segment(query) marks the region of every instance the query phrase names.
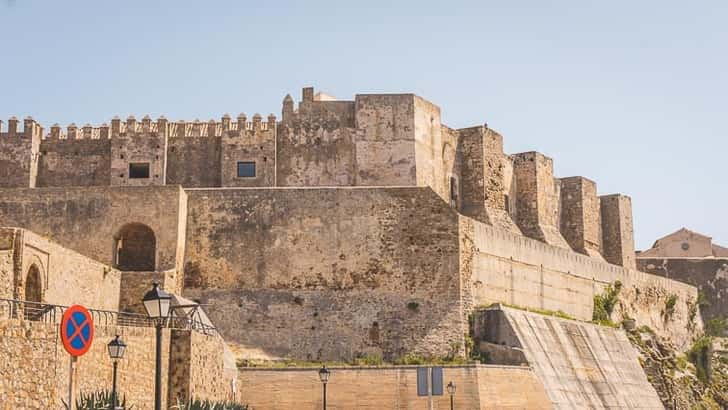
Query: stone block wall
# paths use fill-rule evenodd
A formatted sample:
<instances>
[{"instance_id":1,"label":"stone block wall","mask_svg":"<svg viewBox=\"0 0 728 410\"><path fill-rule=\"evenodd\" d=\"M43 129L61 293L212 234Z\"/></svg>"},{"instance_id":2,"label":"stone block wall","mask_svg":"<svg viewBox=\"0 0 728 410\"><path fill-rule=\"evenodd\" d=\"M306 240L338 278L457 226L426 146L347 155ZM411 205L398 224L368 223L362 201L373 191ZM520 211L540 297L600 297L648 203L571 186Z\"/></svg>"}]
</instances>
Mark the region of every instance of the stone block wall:
<instances>
[{"instance_id":1,"label":"stone block wall","mask_svg":"<svg viewBox=\"0 0 728 410\"><path fill-rule=\"evenodd\" d=\"M243 189L189 190L189 209L185 271L185 295L213 305L208 314L227 340L245 346L256 346L270 356L322 359L349 357L357 353L376 352L389 357L395 357L412 349L425 354L444 355L461 343L465 330L460 305L460 278L456 213L428 188L407 188L285 189L265 190ZM320 336L324 333L338 336L334 341Z\"/></svg>"},{"instance_id":2,"label":"stone block wall","mask_svg":"<svg viewBox=\"0 0 728 410\"><path fill-rule=\"evenodd\" d=\"M32 270L36 270L40 279L38 289L33 292L39 296L38 302L67 305L80 304L99 309L115 310L119 304L120 272L65 248L55 243L28 231L15 228L0 228L0 276L2 283L0 287L0 298L30 300L26 291L29 284L28 274Z\"/></svg>"},{"instance_id":3,"label":"stone block wall","mask_svg":"<svg viewBox=\"0 0 728 410\"><path fill-rule=\"evenodd\" d=\"M450 398L446 391L442 396L417 397L417 366L390 366L374 368L360 367L332 368L327 390L327 409L421 409L450 410ZM451 381L457 386L454 398L454 409L548 409L552 407L543 387L528 367L470 365L466 366L448 366L443 369L444 386ZM322 407L322 389L316 369L277 369L251 368L239 370L238 388L243 401L255 409L270 409L288 410Z\"/></svg>"},{"instance_id":4,"label":"stone block wall","mask_svg":"<svg viewBox=\"0 0 728 410\"><path fill-rule=\"evenodd\" d=\"M178 402L185 403L191 398L218 400L233 400L237 399L235 392L236 371L231 375L225 367L223 358L225 354L224 342L219 335L209 335L187 330L172 330L171 335L171 344L169 378L169 399L171 404Z\"/></svg>"},{"instance_id":5,"label":"stone block wall","mask_svg":"<svg viewBox=\"0 0 728 410\"><path fill-rule=\"evenodd\" d=\"M164 129L154 133L151 129L151 121L146 117L142 121L142 130L136 130L136 120L130 116L126 124L127 131L112 135L110 155L110 182L112 186L135 186L166 185L166 159L168 136ZM148 164L148 178L133 178L130 174L130 164ZM112 120L112 130L115 122L119 120Z\"/></svg>"},{"instance_id":6,"label":"stone block wall","mask_svg":"<svg viewBox=\"0 0 728 410\"><path fill-rule=\"evenodd\" d=\"M181 185L185 187L202 187L221 186L221 170L220 165L222 137L199 136L195 137L189 136L168 138L167 167L166 182L170 185Z\"/></svg>"},{"instance_id":7,"label":"stone block wall","mask_svg":"<svg viewBox=\"0 0 728 410\"><path fill-rule=\"evenodd\" d=\"M172 270L152 272L122 272L119 302L117 306L119 311L143 314L147 314L142 302L143 295L152 289L154 282L159 283L162 289L169 293L177 295L181 295L183 286L183 274L175 269Z\"/></svg>"},{"instance_id":8,"label":"stone block wall","mask_svg":"<svg viewBox=\"0 0 728 410\"><path fill-rule=\"evenodd\" d=\"M275 116L269 116L266 129L261 128L261 119L258 114L253 121L253 128L242 130L224 132L221 141L221 156L219 161L221 176L221 186L228 187L260 187L276 185L276 161L277 157L276 146L277 125ZM251 162L255 164L255 177L238 177L237 170L238 162Z\"/></svg>"},{"instance_id":9,"label":"stone block wall","mask_svg":"<svg viewBox=\"0 0 728 410\"><path fill-rule=\"evenodd\" d=\"M8 131L0 134L0 173L3 177L0 181L0 188L21 187L36 187L38 163L35 159L39 152L39 147L42 136L42 129L31 117L24 120L24 129L20 133L18 129L18 120L13 117L8 122Z\"/></svg>"},{"instance_id":10,"label":"stone block wall","mask_svg":"<svg viewBox=\"0 0 728 410\"><path fill-rule=\"evenodd\" d=\"M631 269L636 269L635 259L634 232L632 214L631 198L627 196L619 194L599 196L602 225L602 234L603 254L605 261Z\"/></svg>"},{"instance_id":11,"label":"stone block wall","mask_svg":"<svg viewBox=\"0 0 728 410\"><path fill-rule=\"evenodd\" d=\"M40 155L38 159L38 170L37 187L86 186L110 186L111 148L109 139L88 139L72 140L53 138L47 138L40 141Z\"/></svg>"},{"instance_id":12,"label":"stone block wall","mask_svg":"<svg viewBox=\"0 0 728 410\"><path fill-rule=\"evenodd\" d=\"M517 233L522 233L514 221L517 216L516 195L516 184L513 175L513 167L511 159L503 153L503 144L501 135L485 126L458 129L458 152L462 159L462 180L461 184L462 200L461 213L481 222L507 229Z\"/></svg>"},{"instance_id":13,"label":"stone block wall","mask_svg":"<svg viewBox=\"0 0 728 410\"><path fill-rule=\"evenodd\" d=\"M524 235L548 244L565 248L570 248L559 231L559 186L553 176L553 160L538 152L527 152L512 155L513 161L513 167L516 183L517 223Z\"/></svg>"},{"instance_id":14,"label":"stone block wall","mask_svg":"<svg viewBox=\"0 0 728 410\"><path fill-rule=\"evenodd\" d=\"M0 320L0 395L3 399L0 403L0 409L39 408L62 408L61 399L66 400L69 376L69 356L62 347L58 334L58 326L50 323L13 320ZM96 325L94 341L90 350L76 361L75 392L91 392L103 389L110 389L112 378L112 363L108 356L106 345L117 333L128 345L125 357L119 364L118 386L120 393L127 395L127 403L141 409L153 408L155 336L153 328L107 327ZM163 366L167 368L169 349L169 331L164 331ZM166 374L163 373L164 386L163 407L166 402Z\"/></svg>"},{"instance_id":15,"label":"stone block wall","mask_svg":"<svg viewBox=\"0 0 728 410\"><path fill-rule=\"evenodd\" d=\"M602 240L600 202L597 196L596 183L583 177L560 178L561 190L561 212L560 223L561 233L569 244L575 251L597 258L601 258L601 244Z\"/></svg>"},{"instance_id":16,"label":"stone block wall","mask_svg":"<svg viewBox=\"0 0 728 410\"><path fill-rule=\"evenodd\" d=\"M7 225L25 228L50 239L101 263L114 266L115 260L114 249L115 237L124 225L131 223L140 223L146 225L154 232L156 243L156 270L174 269L184 253L184 216L186 196L180 187L79 187L23 189L0 189L0 221Z\"/></svg>"}]
</instances>

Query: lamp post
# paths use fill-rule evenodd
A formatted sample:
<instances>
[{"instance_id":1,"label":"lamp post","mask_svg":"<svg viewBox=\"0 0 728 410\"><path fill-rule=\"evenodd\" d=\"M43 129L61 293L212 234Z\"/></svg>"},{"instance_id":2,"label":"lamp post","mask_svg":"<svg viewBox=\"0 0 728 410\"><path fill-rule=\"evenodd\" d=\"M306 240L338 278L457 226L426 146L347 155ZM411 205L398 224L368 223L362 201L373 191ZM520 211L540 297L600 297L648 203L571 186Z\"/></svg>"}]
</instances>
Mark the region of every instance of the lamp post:
<instances>
[{"instance_id":1,"label":"lamp post","mask_svg":"<svg viewBox=\"0 0 728 410\"><path fill-rule=\"evenodd\" d=\"M152 290L146 293L142 300L145 308L149 317L155 320L156 334L156 358L155 381L155 410L161 410L161 369L162 365L161 361L162 351L162 329L164 325L164 320L168 317L170 307L171 295L163 291L159 286L159 282L154 282Z\"/></svg>"},{"instance_id":2,"label":"lamp post","mask_svg":"<svg viewBox=\"0 0 728 410\"><path fill-rule=\"evenodd\" d=\"M327 410L326 409L327 389L326 391L328 381L330 376L330 372L326 367L324 364L322 367L318 372L321 383L322 381L323 389L323 410Z\"/></svg>"},{"instance_id":3,"label":"lamp post","mask_svg":"<svg viewBox=\"0 0 728 410\"><path fill-rule=\"evenodd\" d=\"M107 347L109 356L113 362L113 372L111 400L111 409L116 410L117 404L117 370L118 360L122 359L124 355L127 346L122 339L120 339L119 335L116 335L115 339L108 343Z\"/></svg>"},{"instance_id":4,"label":"lamp post","mask_svg":"<svg viewBox=\"0 0 728 410\"><path fill-rule=\"evenodd\" d=\"M451 380L446 387L448 392L450 396L450 410L454 410L454 397L456 390L456 386Z\"/></svg>"}]
</instances>

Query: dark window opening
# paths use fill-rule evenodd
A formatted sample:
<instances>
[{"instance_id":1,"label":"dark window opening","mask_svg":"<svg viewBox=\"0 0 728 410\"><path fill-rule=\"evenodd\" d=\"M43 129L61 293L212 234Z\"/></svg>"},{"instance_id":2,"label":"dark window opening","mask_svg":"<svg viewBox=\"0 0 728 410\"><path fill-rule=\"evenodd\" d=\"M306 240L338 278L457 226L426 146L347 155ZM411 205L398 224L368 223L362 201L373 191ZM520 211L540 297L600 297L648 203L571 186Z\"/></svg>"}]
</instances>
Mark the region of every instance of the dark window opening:
<instances>
[{"instance_id":1,"label":"dark window opening","mask_svg":"<svg viewBox=\"0 0 728 410\"><path fill-rule=\"evenodd\" d=\"M149 178L150 173L149 170L149 163L129 163L129 178Z\"/></svg>"},{"instance_id":2,"label":"dark window opening","mask_svg":"<svg viewBox=\"0 0 728 410\"><path fill-rule=\"evenodd\" d=\"M509 197L510 196L506 195L504 197L504 208L507 213L511 212L510 211L510 204Z\"/></svg>"},{"instance_id":3,"label":"dark window opening","mask_svg":"<svg viewBox=\"0 0 728 410\"><path fill-rule=\"evenodd\" d=\"M450 181L450 199L456 202L458 198L458 194L457 179L451 176Z\"/></svg>"},{"instance_id":4,"label":"dark window opening","mask_svg":"<svg viewBox=\"0 0 728 410\"><path fill-rule=\"evenodd\" d=\"M256 173L255 162L237 162L237 177L255 177Z\"/></svg>"},{"instance_id":5,"label":"dark window opening","mask_svg":"<svg viewBox=\"0 0 728 410\"><path fill-rule=\"evenodd\" d=\"M25 282L24 299L29 302L36 302L26 304L24 314L26 320L31 320L36 321L41 319L46 312L43 305L39 304L42 302L42 284L41 273L37 266L33 264L28 271Z\"/></svg>"}]
</instances>

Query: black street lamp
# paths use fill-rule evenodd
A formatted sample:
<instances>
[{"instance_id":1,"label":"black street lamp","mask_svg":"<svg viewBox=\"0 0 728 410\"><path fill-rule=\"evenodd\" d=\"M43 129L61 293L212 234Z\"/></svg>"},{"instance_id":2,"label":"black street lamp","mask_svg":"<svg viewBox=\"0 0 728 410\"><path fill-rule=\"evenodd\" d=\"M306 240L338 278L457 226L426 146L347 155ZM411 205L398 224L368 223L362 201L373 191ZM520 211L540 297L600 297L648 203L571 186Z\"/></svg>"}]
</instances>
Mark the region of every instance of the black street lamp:
<instances>
[{"instance_id":1,"label":"black street lamp","mask_svg":"<svg viewBox=\"0 0 728 410\"><path fill-rule=\"evenodd\" d=\"M117 369L118 361L124 357L125 350L127 346L119 336L120 335L116 335L115 339L108 343L107 347L109 356L113 362L113 372L111 402L111 409L116 410L117 404Z\"/></svg>"},{"instance_id":2,"label":"black street lamp","mask_svg":"<svg viewBox=\"0 0 728 410\"><path fill-rule=\"evenodd\" d=\"M163 291L159 286L159 282L154 282L153 289L146 293L142 300L145 308L149 317L155 320L156 330L156 359L155 382L155 410L161 410L161 400L162 388L161 384L162 350L162 329L164 325L164 321L168 317L171 299L171 295Z\"/></svg>"},{"instance_id":3,"label":"black street lamp","mask_svg":"<svg viewBox=\"0 0 728 410\"><path fill-rule=\"evenodd\" d=\"M447 386L447 390L450 396L450 410L454 410L454 396L456 391L456 387L454 383L450 381Z\"/></svg>"},{"instance_id":4,"label":"black street lamp","mask_svg":"<svg viewBox=\"0 0 728 410\"><path fill-rule=\"evenodd\" d=\"M322 381L323 389L323 410L326 410L327 405L326 407L327 392L326 388L330 376L330 372L326 367L324 364L318 373L321 383Z\"/></svg>"}]
</instances>

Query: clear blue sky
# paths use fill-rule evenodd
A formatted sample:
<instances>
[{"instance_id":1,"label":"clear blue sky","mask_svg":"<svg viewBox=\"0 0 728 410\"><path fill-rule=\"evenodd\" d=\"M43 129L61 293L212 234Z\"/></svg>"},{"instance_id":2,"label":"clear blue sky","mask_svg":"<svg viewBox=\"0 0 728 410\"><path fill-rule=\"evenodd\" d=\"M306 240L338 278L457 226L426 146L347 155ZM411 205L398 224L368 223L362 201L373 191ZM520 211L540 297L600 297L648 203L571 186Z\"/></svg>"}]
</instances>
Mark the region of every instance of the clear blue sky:
<instances>
[{"instance_id":1,"label":"clear blue sky","mask_svg":"<svg viewBox=\"0 0 728 410\"><path fill-rule=\"evenodd\" d=\"M445 123L454 128L486 123L503 133L507 152L538 150L554 158L556 176L582 175L597 181L600 193L623 192L633 198L637 247L649 247L654 239L684 226L714 237L714 241L728 246L728 166L728 1L479 1L470 3L451 1L282 2L144 1L58 1L0 0L0 77L3 83L0 101L0 118L31 115L46 126L107 122L113 115L165 115L171 119L219 118L223 113L279 113L283 96L290 92L298 101L301 86L312 85L344 100L362 92L414 92L441 106Z\"/></svg>"}]
</instances>

